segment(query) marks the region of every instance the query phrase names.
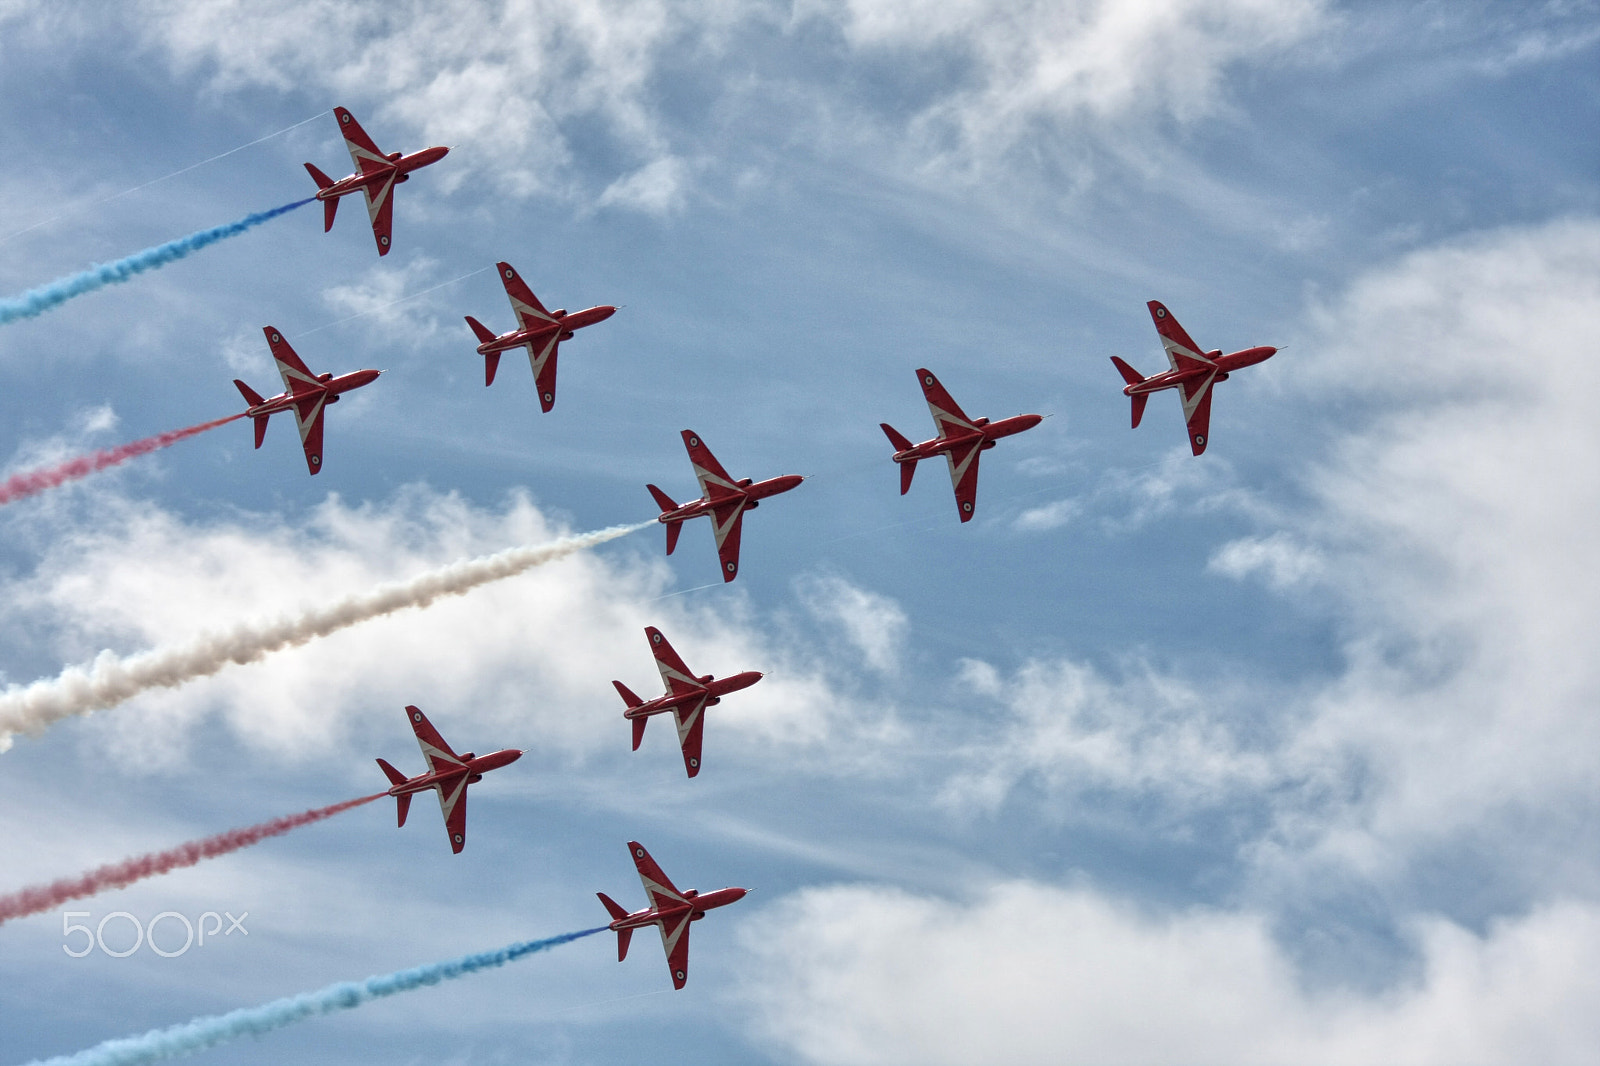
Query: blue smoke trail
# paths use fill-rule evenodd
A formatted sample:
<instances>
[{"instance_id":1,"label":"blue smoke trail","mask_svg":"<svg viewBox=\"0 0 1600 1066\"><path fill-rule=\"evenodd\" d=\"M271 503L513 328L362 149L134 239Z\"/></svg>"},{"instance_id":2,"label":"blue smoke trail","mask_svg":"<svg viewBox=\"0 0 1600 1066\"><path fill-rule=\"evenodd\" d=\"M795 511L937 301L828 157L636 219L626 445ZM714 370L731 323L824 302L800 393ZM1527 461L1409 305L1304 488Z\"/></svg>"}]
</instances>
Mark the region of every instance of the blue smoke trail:
<instances>
[{"instance_id":1,"label":"blue smoke trail","mask_svg":"<svg viewBox=\"0 0 1600 1066\"><path fill-rule=\"evenodd\" d=\"M204 230L65 277L9 299L0 300L0 325L37 316L75 297L114 283L126 281L140 273L166 265L221 240L238 235L264 222L312 202L314 197L251 214L237 221Z\"/></svg>"},{"instance_id":2,"label":"blue smoke trail","mask_svg":"<svg viewBox=\"0 0 1600 1066\"><path fill-rule=\"evenodd\" d=\"M607 930L608 925L533 941L517 943L504 948L352 982L339 982L318 990L276 1000L263 1005L200 1018L133 1037L114 1039L77 1053L34 1062L28 1066L134 1066L189 1054L247 1035L259 1035L303 1020L354 1008L372 1000L503 965L519 958Z\"/></svg>"}]
</instances>

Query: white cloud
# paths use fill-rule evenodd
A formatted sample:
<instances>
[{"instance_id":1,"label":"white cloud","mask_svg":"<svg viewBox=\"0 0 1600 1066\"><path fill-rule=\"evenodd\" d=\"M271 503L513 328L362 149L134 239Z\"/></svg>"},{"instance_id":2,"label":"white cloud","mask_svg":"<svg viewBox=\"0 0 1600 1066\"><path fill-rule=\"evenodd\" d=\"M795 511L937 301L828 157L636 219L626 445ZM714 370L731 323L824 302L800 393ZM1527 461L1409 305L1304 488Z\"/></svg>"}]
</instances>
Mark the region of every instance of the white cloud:
<instances>
[{"instance_id":1,"label":"white cloud","mask_svg":"<svg viewBox=\"0 0 1600 1066\"><path fill-rule=\"evenodd\" d=\"M668 155L649 89L661 55L722 21L717 5L687 10L660 0L512 0L499 6L456 0L422 4L361 0L145 0L140 26L148 45L167 55L180 71L201 71L222 91L261 85L282 91L314 87L340 97L329 102L374 106L371 118L358 114L379 144L391 151L410 135L453 146L450 172L439 177L447 188L477 173L513 194L562 193L572 152L562 128L567 121L598 120L624 149L649 163Z\"/></svg>"},{"instance_id":2,"label":"white cloud","mask_svg":"<svg viewBox=\"0 0 1600 1066\"><path fill-rule=\"evenodd\" d=\"M1380 997L1305 992L1259 914L1199 908L1158 915L1139 913L1090 890L1016 882L994 886L967 904L864 885L813 889L782 900L739 930L745 955L739 997L753 1012L752 1027L785 1057L826 1064L1111 1062L1118 1063L1416 1063L1591 1062L1600 1043L1600 1016L1594 1009L1591 961L1600 950L1600 911L1589 905L1559 901L1478 934L1440 920L1417 921L1412 931L1423 960L1420 979Z\"/></svg>"},{"instance_id":3,"label":"white cloud","mask_svg":"<svg viewBox=\"0 0 1600 1066\"><path fill-rule=\"evenodd\" d=\"M729 750L806 749L848 730L879 728L847 712L824 678L784 647L773 645L734 600L724 599L716 612L654 601L669 579L663 565L641 563L624 551L583 554L418 610L407 610L170 692L147 695L89 720L91 732L139 765L152 768L182 757L185 737L200 717L218 714L247 742L293 757L326 748L362 722L399 723L396 708L414 702L434 713L442 729L490 726L576 757L626 741L611 678L654 677L642 626L656 623L671 633L681 652L715 670L760 669L775 672L717 720L718 743ZM464 557L562 535L524 496L514 496L502 512L479 511L458 497L413 486L385 504L350 507L331 496L301 528L261 515L191 524L159 509L104 493L95 500L97 524L52 535L35 574L6 583L0 625L25 627L69 662L84 662L105 646L124 652L173 642L247 618L288 614Z\"/></svg>"},{"instance_id":4,"label":"white cloud","mask_svg":"<svg viewBox=\"0 0 1600 1066\"><path fill-rule=\"evenodd\" d=\"M898 670L908 619L903 609L893 600L856 586L836 575L813 575L795 580L795 586L802 603L827 629L856 651L869 668L881 674L892 674Z\"/></svg>"},{"instance_id":5,"label":"white cloud","mask_svg":"<svg viewBox=\"0 0 1600 1066\"><path fill-rule=\"evenodd\" d=\"M1313 580L1322 573L1322 559L1317 553L1296 542L1294 538L1281 531L1264 537L1246 537L1229 542L1217 550L1207 564L1209 571L1236 578L1242 578L1255 573L1263 574L1272 587L1281 590Z\"/></svg>"}]
</instances>

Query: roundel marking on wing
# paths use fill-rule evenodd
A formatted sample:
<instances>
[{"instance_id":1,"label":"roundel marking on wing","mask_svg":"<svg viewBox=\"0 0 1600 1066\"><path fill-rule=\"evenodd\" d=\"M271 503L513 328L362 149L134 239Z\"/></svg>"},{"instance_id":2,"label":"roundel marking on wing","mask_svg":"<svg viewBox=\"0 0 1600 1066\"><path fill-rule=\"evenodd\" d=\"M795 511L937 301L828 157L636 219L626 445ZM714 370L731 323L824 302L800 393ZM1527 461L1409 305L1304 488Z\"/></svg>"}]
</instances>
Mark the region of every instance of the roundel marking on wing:
<instances>
[{"instance_id":1,"label":"roundel marking on wing","mask_svg":"<svg viewBox=\"0 0 1600 1066\"><path fill-rule=\"evenodd\" d=\"M341 122L346 124L351 121L351 116L347 113L341 115Z\"/></svg>"},{"instance_id":2,"label":"roundel marking on wing","mask_svg":"<svg viewBox=\"0 0 1600 1066\"><path fill-rule=\"evenodd\" d=\"M509 268L505 270L504 275L508 280L514 277L514 271Z\"/></svg>"},{"instance_id":3,"label":"roundel marking on wing","mask_svg":"<svg viewBox=\"0 0 1600 1066\"><path fill-rule=\"evenodd\" d=\"M1195 434L1194 440L1197 445L1204 445L1206 441L1204 434Z\"/></svg>"},{"instance_id":4,"label":"roundel marking on wing","mask_svg":"<svg viewBox=\"0 0 1600 1066\"><path fill-rule=\"evenodd\" d=\"M637 858L643 858L645 855L644 849L640 848L636 848L634 853Z\"/></svg>"},{"instance_id":5,"label":"roundel marking on wing","mask_svg":"<svg viewBox=\"0 0 1600 1066\"><path fill-rule=\"evenodd\" d=\"M422 715L420 711L419 711L412 715L414 721L420 722L422 719Z\"/></svg>"},{"instance_id":6,"label":"roundel marking on wing","mask_svg":"<svg viewBox=\"0 0 1600 1066\"><path fill-rule=\"evenodd\" d=\"M455 842L459 844L463 842L463 836L460 834L454 834L453 838Z\"/></svg>"},{"instance_id":7,"label":"roundel marking on wing","mask_svg":"<svg viewBox=\"0 0 1600 1066\"><path fill-rule=\"evenodd\" d=\"M674 972L678 980L682 981L686 980L686 973L682 970L678 970Z\"/></svg>"},{"instance_id":8,"label":"roundel marking on wing","mask_svg":"<svg viewBox=\"0 0 1600 1066\"><path fill-rule=\"evenodd\" d=\"M389 237L385 235L380 237L380 243L386 247L389 245Z\"/></svg>"},{"instance_id":9,"label":"roundel marking on wing","mask_svg":"<svg viewBox=\"0 0 1600 1066\"><path fill-rule=\"evenodd\" d=\"M1157 318L1165 318L1167 314L1165 307L1158 307L1155 313Z\"/></svg>"},{"instance_id":10,"label":"roundel marking on wing","mask_svg":"<svg viewBox=\"0 0 1600 1066\"><path fill-rule=\"evenodd\" d=\"M738 565L734 562L730 561L726 564L726 570L730 573L734 573Z\"/></svg>"},{"instance_id":11,"label":"roundel marking on wing","mask_svg":"<svg viewBox=\"0 0 1600 1066\"><path fill-rule=\"evenodd\" d=\"M543 394L544 401L548 403L553 403L553 393L547 392Z\"/></svg>"},{"instance_id":12,"label":"roundel marking on wing","mask_svg":"<svg viewBox=\"0 0 1600 1066\"><path fill-rule=\"evenodd\" d=\"M924 377L924 384L930 386L934 383L934 377L930 374Z\"/></svg>"},{"instance_id":13,"label":"roundel marking on wing","mask_svg":"<svg viewBox=\"0 0 1600 1066\"><path fill-rule=\"evenodd\" d=\"M321 459L320 455L313 454L310 458L310 461L313 466L319 466Z\"/></svg>"},{"instance_id":14,"label":"roundel marking on wing","mask_svg":"<svg viewBox=\"0 0 1600 1066\"><path fill-rule=\"evenodd\" d=\"M693 447L698 447L700 444L699 438L692 436L689 439L689 444Z\"/></svg>"},{"instance_id":15,"label":"roundel marking on wing","mask_svg":"<svg viewBox=\"0 0 1600 1066\"><path fill-rule=\"evenodd\" d=\"M654 643L659 644L663 639L661 634L659 632L652 634L651 638Z\"/></svg>"},{"instance_id":16,"label":"roundel marking on wing","mask_svg":"<svg viewBox=\"0 0 1600 1066\"><path fill-rule=\"evenodd\" d=\"M689 761L689 765L692 767L699 767L699 759L692 757Z\"/></svg>"},{"instance_id":17,"label":"roundel marking on wing","mask_svg":"<svg viewBox=\"0 0 1600 1066\"><path fill-rule=\"evenodd\" d=\"M273 344L281 343L281 336L276 332L271 335L271 340Z\"/></svg>"},{"instance_id":18,"label":"roundel marking on wing","mask_svg":"<svg viewBox=\"0 0 1600 1066\"><path fill-rule=\"evenodd\" d=\"M962 505L962 509L964 512L971 513L973 509L973 505L971 501L963 501Z\"/></svg>"}]
</instances>

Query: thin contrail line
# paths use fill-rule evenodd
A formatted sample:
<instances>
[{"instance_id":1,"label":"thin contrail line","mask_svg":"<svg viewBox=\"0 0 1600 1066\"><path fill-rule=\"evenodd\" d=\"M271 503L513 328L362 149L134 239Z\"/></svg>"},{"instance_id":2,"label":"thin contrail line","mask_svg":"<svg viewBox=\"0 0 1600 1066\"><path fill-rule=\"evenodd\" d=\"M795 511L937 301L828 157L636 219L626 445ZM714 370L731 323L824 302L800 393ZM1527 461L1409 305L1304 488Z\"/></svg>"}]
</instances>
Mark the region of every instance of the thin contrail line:
<instances>
[{"instance_id":1,"label":"thin contrail line","mask_svg":"<svg viewBox=\"0 0 1600 1066\"><path fill-rule=\"evenodd\" d=\"M317 332L396 306L484 272L492 268L484 267L471 272L389 302L378 307L356 313L351 315L298 333L297 336L302 336Z\"/></svg>"},{"instance_id":2,"label":"thin contrail line","mask_svg":"<svg viewBox=\"0 0 1600 1066\"><path fill-rule=\"evenodd\" d=\"M310 117L285 128L181 169L95 201L80 204L66 211L1 237L0 244L71 215L108 203L183 174L289 132L328 114L329 110L325 109Z\"/></svg>"}]
</instances>

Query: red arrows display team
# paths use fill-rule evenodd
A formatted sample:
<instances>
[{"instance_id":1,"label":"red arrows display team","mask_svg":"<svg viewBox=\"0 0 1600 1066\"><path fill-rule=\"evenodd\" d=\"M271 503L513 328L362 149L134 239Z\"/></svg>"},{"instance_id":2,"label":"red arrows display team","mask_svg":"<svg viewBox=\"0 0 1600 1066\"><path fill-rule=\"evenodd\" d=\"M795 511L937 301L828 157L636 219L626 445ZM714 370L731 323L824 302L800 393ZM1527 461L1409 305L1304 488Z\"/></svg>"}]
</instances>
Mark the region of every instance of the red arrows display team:
<instances>
[{"instance_id":1,"label":"red arrows display team","mask_svg":"<svg viewBox=\"0 0 1600 1066\"><path fill-rule=\"evenodd\" d=\"M304 166L319 188L315 198L324 202L325 232L331 230L340 198L359 191L364 195L380 257L386 255L391 247L393 198L393 186L407 181L411 172L436 162L448 154L448 147L436 146L408 155L383 153L365 132L347 109L335 106L334 113L357 172L335 182L308 161Z\"/></svg>"},{"instance_id":2,"label":"red arrows display team","mask_svg":"<svg viewBox=\"0 0 1600 1066\"><path fill-rule=\"evenodd\" d=\"M654 924L659 929L675 989L682 989L686 984L690 925L694 921L702 919L707 911L736 902L747 894L746 888L730 887L702 894L694 890L679 892L639 842L628 843L647 896L648 906L631 914L603 893L596 894L614 920L608 926L618 934L618 962L625 959L633 930Z\"/></svg>"},{"instance_id":3,"label":"red arrows display team","mask_svg":"<svg viewBox=\"0 0 1600 1066\"><path fill-rule=\"evenodd\" d=\"M612 681L627 706L623 716L632 723L632 748L637 752L650 716L670 712L674 717L688 777L694 778L700 771L705 707L717 705L723 696L752 686L764 676L761 672L748 671L720 679L710 675L695 677L658 628L651 626L645 630L666 691L664 695L648 702L643 701L620 681Z\"/></svg>"},{"instance_id":4,"label":"red arrows display team","mask_svg":"<svg viewBox=\"0 0 1600 1066\"><path fill-rule=\"evenodd\" d=\"M428 767L427 772L410 778L381 758L375 760L392 784L387 794L397 799L398 825L404 827L412 795L432 789L437 792L453 853L459 854L464 849L467 787L480 781L484 773L513 763L523 755L523 750L505 749L477 757L472 751L457 756L417 706L407 706L406 711Z\"/></svg>"},{"instance_id":5,"label":"red arrows display team","mask_svg":"<svg viewBox=\"0 0 1600 1066\"><path fill-rule=\"evenodd\" d=\"M1193 454L1197 457L1205 451L1208 440L1213 385L1228 378L1232 371L1263 362L1278 351L1274 346L1256 346L1225 355L1218 349L1203 353L1162 303L1152 300L1147 305L1172 367L1169 371L1145 378L1119 357L1112 356L1111 360L1126 382L1124 393L1132 399L1132 428L1138 428L1150 394L1165 389L1178 389Z\"/></svg>"},{"instance_id":6,"label":"red arrows display team","mask_svg":"<svg viewBox=\"0 0 1600 1066\"><path fill-rule=\"evenodd\" d=\"M728 475L696 433L684 429L682 436L703 493L703 498L680 506L655 485L646 485L662 512L656 520L667 526L667 555L674 552L683 521L701 516L711 516L724 582L732 582L738 573L742 519L745 511L756 508L763 499L792 490L805 479L800 475L786 475L755 483L748 478L735 481Z\"/></svg>"},{"instance_id":7,"label":"red arrows display team","mask_svg":"<svg viewBox=\"0 0 1600 1066\"><path fill-rule=\"evenodd\" d=\"M521 347L526 347L539 396L542 411L548 413L553 407L555 400L558 349L560 342L573 338L575 331L611 317L618 308L608 305L601 305L570 314L564 310L549 312L508 262L499 262L497 266L507 295L518 321L518 328L498 336L470 315L465 320L480 341L477 351L485 357L486 386L493 384L502 352Z\"/></svg>"},{"instance_id":8,"label":"red arrows display team","mask_svg":"<svg viewBox=\"0 0 1600 1066\"><path fill-rule=\"evenodd\" d=\"M947 459L961 523L969 521L975 512L980 451L993 448L998 439L1025 431L1038 425L1044 417L1036 414L1024 414L994 422L986 418L969 418L929 370L919 369L917 374L934 422L938 437L915 445L885 422L879 425L895 449L893 461L901 466L901 495L908 493L918 461L942 455Z\"/></svg>"},{"instance_id":9,"label":"red arrows display team","mask_svg":"<svg viewBox=\"0 0 1600 1066\"><path fill-rule=\"evenodd\" d=\"M250 406L245 413L254 420L255 448L260 449L270 416L281 411L293 411L310 473L315 476L322 468L323 424L326 406L338 401L341 394L364 386L377 379L381 372L373 369L363 369L336 377L330 373L315 376L274 326L266 326L264 332L284 384L285 392L265 399L238 378L233 382Z\"/></svg>"}]
</instances>

